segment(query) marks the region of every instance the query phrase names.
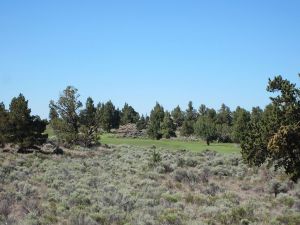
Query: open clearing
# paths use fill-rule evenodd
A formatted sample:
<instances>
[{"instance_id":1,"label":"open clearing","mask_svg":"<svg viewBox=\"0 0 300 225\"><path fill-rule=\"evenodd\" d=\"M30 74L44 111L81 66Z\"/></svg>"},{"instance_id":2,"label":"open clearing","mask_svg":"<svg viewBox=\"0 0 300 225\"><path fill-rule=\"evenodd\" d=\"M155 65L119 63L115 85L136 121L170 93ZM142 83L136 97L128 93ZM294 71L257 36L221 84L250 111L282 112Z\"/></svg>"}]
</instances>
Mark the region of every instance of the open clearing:
<instances>
[{"instance_id":1,"label":"open clearing","mask_svg":"<svg viewBox=\"0 0 300 225\"><path fill-rule=\"evenodd\" d=\"M71 150L62 155L25 154L5 153L0 154L0 224L19 225L149 225L245 225L249 224L256 225L260 224L265 225L300 225L300 185L291 183L283 173L276 173L264 167L259 169L251 168L244 164L239 154L222 154L211 151L195 152L191 151L159 150L160 160L153 162L154 149L121 145L110 147L78 151L81 155L73 154ZM275 197L273 190L273 184L278 184L279 194Z\"/></svg>"},{"instance_id":2,"label":"open clearing","mask_svg":"<svg viewBox=\"0 0 300 225\"><path fill-rule=\"evenodd\" d=\"M151 147L154 145L159 148L162 148L172 150L189 150L194 152L198 152L206 150L213 150L222 153L239 153L241 149L237 144L227 143L212 143L208 147L205 142L201 141L193 141L173 140L175 139L170 140L164 139L166 140L157 140L137 138L119 138L109 134L105 134L101 136L100 142L104 144L113 145L129 145L143 147Z\"/></svg>"}]
</instances>

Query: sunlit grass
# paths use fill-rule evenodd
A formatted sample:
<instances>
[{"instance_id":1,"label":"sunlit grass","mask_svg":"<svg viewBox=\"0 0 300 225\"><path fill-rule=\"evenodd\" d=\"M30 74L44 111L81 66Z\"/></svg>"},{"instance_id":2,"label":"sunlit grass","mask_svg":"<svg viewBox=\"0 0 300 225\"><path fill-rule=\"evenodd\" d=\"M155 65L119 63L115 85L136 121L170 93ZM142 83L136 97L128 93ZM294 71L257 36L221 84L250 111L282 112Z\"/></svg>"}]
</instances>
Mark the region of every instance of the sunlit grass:
<instances>
[{"instance_id":1,"label":"sunlit grass","mask_svg":"<svg viewBox=\"0 0 300 225\"><path fill-rule=\"evenodd\" d=\"M217 151L221 153L238 153L240 152L240 148L238 145L230 143L213 143L209 145L211 146L207 146L205 142L201 141L193 141L171 140L154 140L150 139L132 138L118 138L112 135L107 134L103 134L102 136L101 134L101 143L106 144L120 145L124 144L128 145L146 147L150 147L154 145L159 148L163 148L173 150L181 150L183 149L193 151L195 152L200 151L207 150L205 149L213 150Z\"/></svg>"}]
</instances>

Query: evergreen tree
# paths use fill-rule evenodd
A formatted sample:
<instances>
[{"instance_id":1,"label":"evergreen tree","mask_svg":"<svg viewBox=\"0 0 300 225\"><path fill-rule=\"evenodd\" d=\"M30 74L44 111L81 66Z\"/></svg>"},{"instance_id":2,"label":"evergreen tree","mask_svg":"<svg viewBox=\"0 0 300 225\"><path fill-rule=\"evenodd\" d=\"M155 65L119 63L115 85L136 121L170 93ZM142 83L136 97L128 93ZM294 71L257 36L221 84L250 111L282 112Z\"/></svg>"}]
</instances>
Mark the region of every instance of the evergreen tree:
<instances>
[{"instance_id":1,"label":"evergreen tree","mask_svg":"<svg viewBox=\"0 0 300 225\"><path fill-rule=\"evenodd\" d=\"M216 139L217 134L216 125L212 118L207 115L199 117L195 125L195 134L202 138L207 142L207 145L210 145L211 142Z\"/></svg>"},{"instance_id":2,"label":"evergreen tree","mask_svg":"<svg viewBox=\"0 0 300 225\"><path fill-rule=\"evenodd\" d=\"M201 104L198 111L199 115L199 116L203 116L207 114L207 112L208 108L203 104Z\"/></svg>"},{"instance_id":3,"label":"evergreen tree","mask_svg":"<svg viewBox=\"0 0 300 225\"><path fill-rule=\"evenodd\" d=\"M114 128L118 128L120 123L120 112L117 108L116 110L115 107L111 101L106 102L108 103L103 104L99 103L98 105L97 112L97 119L98 123L103 130L107 132L109 132Z\"/></svg>"},{"instance_id":4,"label":"evergreen tree","mask_svg":"<svg viewBox=\"0 0 300 225\"><path fill-rule=\"evenodd\" d=\"M245 135L247 135L248 127L248 125L250 121L250 113L246 110L238 106L233 114L233 122L232 133L232 137L234 142L239 143L244 139Z\"/></svg>"},{"instance_id":5,"label":"evergreen tree","mask_svg":"<svg viewBox=\"0 0 300 225\"><path fill-rule=\"evenodd\" d=\"M193 105L192 101L189 101L188 105L188 109L186 111L186 119L189 121L196 121L197 117L197 113L193 106Z\"/></svg>"},{"instance_id":6,"label":"evergreen tree","mask_svg":"<svg viewBox=\"0 0 300 225\"><path fill-rule=\"evenodd\" d=\"M185 118L183 122L182 129L181 127L180 134L183 136L189 136L193 134L194 134L194 125L197 118L197 114L195 108L194 110L192 102L191 100L188 104L188 109L187 109L185 114Z\"/></svg>"},{"instance_id":7,"label":"evergreen tree","mask_svg":"<svg viewBox=\"0 0 300 225\"><path fill-rule=\"evenodd\" d=\"M253 107L251 112L251 116L250 117L251 121L256 122L260 121L262 119L263 115L263 110L259 107Z\"/></svg>"},{"instance_id":8,"label":"evergreen tree","mask_svg":"<svg viewBox=\"0 0 300 225\"><path fill-rule=\"evenodd\" d=\"M187 137L193 134L194 132L194 121L191 121L186 118L185 119L183 122L183 124L180 130L180 135L183 136Z\"/></svg>"},{"instance_id":9,"label":"evergreen tree","mask_svg":"<svg viewBox=\"0 0 300 225\"><path fill-rule=\"evenodd\" d=\"M232 114L230 108L224 104L222 104L220 110L218 111L217 118L217 124L225 124L229 126L233 125L232 124Z\"/></svg>"},{"instance_id":10,"label":"evergreen tree","mask_svg":"<svg viewBox=\"0 0 300 225\"><path fill-rule=\"evenodd\" d=\"M147 121L145 117L144 116L143 114L138 121L136 125L137 125L137 129L140 130L146 129L147 127Z\"/></svg>"},{"instance_id":11,"label":"evergreen tree","mask_svg":"<svg viewBox=\"0 0 300 225\"><path fill-rule=\"evenodd\" d=\"M175 126L171 117L171 114L167 111L166 110L164 117L163 122L161 126L162 137L165 138L169 139L170 137L174 137L176 136L175 131L176 130Z\"/></svg>"},{"instance_id":12,"label":"evergreen tree","mask_svg":"<svg viewBox=\"0 0 300 225\"><path fill-rule=\"evenodd\" d=\"M9 115L8 132L9 136L8 141L12 143L18 144L22 148L27 148L42 144L46 141L47 135L43 134L46 128L47 123L45 120L41 120L38 116L30 116L31 111L28 107L28 102L22 94L17 97L13 98L10 104L9 111Z\"/></svg>"},{"instance_id":13,"label":"evergreen tree","mask_svg":"<svg viewBox=\"0 0 300 225\"><path fill-rule=\"evenodd\" d=\"M8 134L9 116L7 110L5 108L4 102L3 104L1 101L0 106L0 147L3 147L6 142L7 144L8 138Z\"/></svg>"},{"instance_id":14,"label":"evergreen tree","mask_svg":"<svg viewBox=\"0 0 300 225\"><path fill-rule=\"evenodd\" d=\"M125 104L121 112L121 125L124 125L130 123L137 123L139 119L139 115L134 109L134 108L126 103Z\"/></svg>"},{"instance_id":15,"label":"evergreen tree","mask_svg":"<svg viewBox=\"0 0 300 225\"><path fill-rule=\"evenodd\" d=\"M51 100L49 106L50 110L49 112L49 116L50 122L54 120L59 118L59 115L56 108L55 104L53 100Z\"/></svg>"},{"instance_id":16,"label":"evergreen tree","mask_svg":"<svg viewBox=\"0 0 300 225\"><path fill-rule=\"evenodd\" d=\"M80 126L79 130L80 134L80 141L87 147L88 147L94 144L98 143L98 124L96 120L96 107L94 106L94 102L90 96L86 101L86 105L85 109L80 112L79 120L80 122Z\"/></svg>"},{"instance_id":17,"label":"evergreen tree","mask_svg":"<svg viewBox=\"0 0 300 225\"><path fill-rule=\"evenodd\" d=\"M184 114L181 109L179 105L171 112L171 113L174 123L176 127L177 128L182 126L183 124L184 118Z\"/></svg>"},{"instance_id":18,"label":"evergreen tree","mask_svg":"<svg viewBox=\"0 0 300 225\"><path fill-rule=\"evenodd\" d=\"M154 108L151 112L150 116L149 125L147 131L148 134L150 138L156 139L160 139L162 137L161 126L162 121L163 123L164 115L164 108L158 103L157 102Z\"/></svg>"},{"instance_id":19,"label":"evergreen tree","mask_svg":"<svg viewBox=\"0 0 300 225\"><path fill-rule=\"evenodd\" d=\"M271 98L272 103L266 107L261 120L255 121L250 124L247 137L242 144L242 154L245 160L251 165L259 166L267 160L267 159L274 164L275 168L284 168L286 173L291 175L291 178L295 181L300 178L300 146L299 142L300 134L300 89L296 87L296 85L287 80L284 80L281 76L277 76L272 80L269 79L269 83L267 89L270 92L279 92L279 95Z\"/></svg>"},{"instance_id":20,"label":"evergreen tree","mask_svg":"<svg viewBox=\"0 0 300 225\"><path fill-rule=\"evenodd\" d=\"M82 106L82 104L79 100L78 90L72 86L68 86L63 92L56 103L53 101L50 102L50 113L51 125L54 130L55 134L57 135L60 140L68 144L75 144L78 140L78 133L80 124L79 123L79 110ZM59 116L55 115L55 110Z\"/></svg>"}]
</instances>

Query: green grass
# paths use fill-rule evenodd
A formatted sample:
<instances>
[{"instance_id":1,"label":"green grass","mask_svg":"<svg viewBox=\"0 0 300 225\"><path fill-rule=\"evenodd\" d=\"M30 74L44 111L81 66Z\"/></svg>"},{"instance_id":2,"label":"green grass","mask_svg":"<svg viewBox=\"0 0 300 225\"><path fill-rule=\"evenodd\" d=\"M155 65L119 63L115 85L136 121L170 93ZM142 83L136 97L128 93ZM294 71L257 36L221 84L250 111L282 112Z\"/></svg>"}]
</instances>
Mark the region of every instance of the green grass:
<instances>
[{"instance_id":1,"label":"green grass","mask_svg":"<svg viewBox=\"0 0 300 225\"><path fill-rule=\"evenodd\" d=\"M158 140L144 139L136 138L138 139L128 138L118 138L108 134L102 134L100 142L103 144L120 145L124 145L122 144L128 145L146 147L150 147L154 145L158 148L163 148L173 150L180 150L184 149L196 152L201 151L208 149L210 150L214 150L221 153L239 153L241 149L236 144L228 143L213 143L209 146L207 146L205 142L201 141L194 141L170 140Z\"/></svg>"},{"instance_id":2,"label":"green grass","mask_svg":"<svg viewBox=\"0 0 300 225\"><path fill-rule=\"evenodd\" d=\"M160 140L144 139L140 138L136 139L132 138L118 138L110 134L102 134L100 141L102 144L115 145L123 145L123 144L127 145L145 147L152 147L154 144L157 148L161 148L173 150L180 150L184 149L196 152L202 151L207 149L216 151L222 153L239 153L241 149L236 144L228 143L212 143L208 147L205 142L201 141L193 141L171 140ZM45 133L47 133L49 137L53 137L54 133L53 129L48 125Z\"/></svg>"}]
</instances>

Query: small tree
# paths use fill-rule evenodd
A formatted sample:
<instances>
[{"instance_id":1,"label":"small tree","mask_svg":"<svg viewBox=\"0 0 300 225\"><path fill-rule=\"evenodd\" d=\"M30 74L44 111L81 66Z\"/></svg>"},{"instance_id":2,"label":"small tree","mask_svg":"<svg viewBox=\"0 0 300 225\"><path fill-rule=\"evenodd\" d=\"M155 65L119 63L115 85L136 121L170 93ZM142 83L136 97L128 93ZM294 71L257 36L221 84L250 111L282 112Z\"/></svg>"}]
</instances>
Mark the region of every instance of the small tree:
<instances>
[{"instance_id":1,"label":"small tree","mask_svg":"<svg viewBox=\"0 0 300 225\"><path fill-rule=\"evenodd\" d=\"M161 126L161 130L162 134L163 137L169 139L170 137L174 137L176 136L175 131L176 129L170 114L167 110L165 113L165 114L163 122Z\"/></svg>"}]
</instances>

